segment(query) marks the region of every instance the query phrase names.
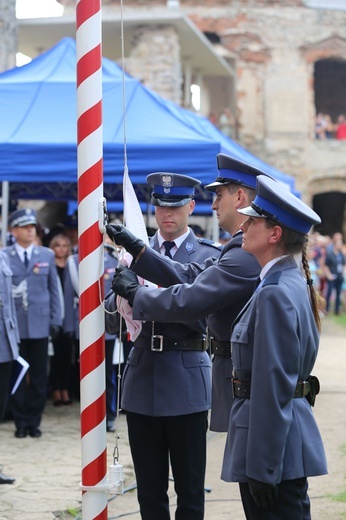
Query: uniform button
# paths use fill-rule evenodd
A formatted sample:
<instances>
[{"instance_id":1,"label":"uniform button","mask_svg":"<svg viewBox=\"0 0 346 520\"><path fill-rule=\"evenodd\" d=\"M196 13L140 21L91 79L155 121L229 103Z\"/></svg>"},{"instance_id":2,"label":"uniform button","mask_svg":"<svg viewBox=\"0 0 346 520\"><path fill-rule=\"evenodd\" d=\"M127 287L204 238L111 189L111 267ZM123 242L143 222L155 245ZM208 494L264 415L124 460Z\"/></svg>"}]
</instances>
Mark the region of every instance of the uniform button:
<instances>
[{"instance_id":1,"label":"uniform button","mask_svg":"<svg viewBox=\"0 0 346 520\"><path fill-rule=\"evenodd\" d=\"M273 474L274 473L274 469L271 467L270 466L267 470L269 474Z\"/></svg>"},{"instance_id":2,"label":"uniform button","mask_svg":"<svg viewBox=\"0 0 346 520\"><path fill-rule=\"evenodd\" d=\"M204 360L202 359L199 361L202 363L204 363Z\"/></svg>"},{"instance_id":3,"label":"uniform button","mask_svg":"<svg viewBox=\"0 0 346 520\"><path fill-rule=\"evenodd\" d=\"M238 338L240 337L240 333L239 331L236 335L237 339Z\"/></svg>"}]
</instances>

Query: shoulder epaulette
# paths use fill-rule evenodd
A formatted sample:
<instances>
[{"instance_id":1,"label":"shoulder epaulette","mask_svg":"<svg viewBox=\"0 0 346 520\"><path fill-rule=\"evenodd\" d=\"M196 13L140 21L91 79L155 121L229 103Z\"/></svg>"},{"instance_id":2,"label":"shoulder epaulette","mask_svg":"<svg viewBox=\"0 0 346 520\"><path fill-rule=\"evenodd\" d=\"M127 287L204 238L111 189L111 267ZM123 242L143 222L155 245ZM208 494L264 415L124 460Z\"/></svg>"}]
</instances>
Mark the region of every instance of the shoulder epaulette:
<instances>
[{"instance_id":1,"label":"shoulder epaulette","mask_svg":"<svg viewBox=\"0 0 346 520\"><path fill-rule=\"evenodd\" d=\"M223 249L223 247L221 243L210 240L203 238L199 238L198 241L201 244L210 246L215 248L219 250L219 251Z\"/></svg>"},{"instance_id":2,"label":"shoulder epaulette","mask_svg":"<svg viewBox=\"0 0 346 520\"><path fill-rule=\"evenodd\" d=\"M273 273L267 278L266 277L263 283L263 286L273 284L271 285L276 285L278 284L282 273L280 272L282 271L277 271Z\"/></svg>"}]
</instances>

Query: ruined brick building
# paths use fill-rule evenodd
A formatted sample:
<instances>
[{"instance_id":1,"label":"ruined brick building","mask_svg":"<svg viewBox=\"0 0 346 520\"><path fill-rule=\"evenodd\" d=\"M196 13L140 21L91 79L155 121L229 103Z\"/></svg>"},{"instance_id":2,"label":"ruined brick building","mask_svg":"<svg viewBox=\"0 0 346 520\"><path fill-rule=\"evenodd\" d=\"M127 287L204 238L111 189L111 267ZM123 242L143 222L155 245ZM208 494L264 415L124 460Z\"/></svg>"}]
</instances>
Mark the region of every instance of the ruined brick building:
<instances>
[{"instance_id":1,"label":"ruined brick building","mask_svg":"<svg viewBox=\"0 0 346 520\"><path fill-rule=\"evenodd\" d=\"M315 140L315 115L319 112L328 113L335 124L338 115L346 113L346 0L180 0L124 0L125 69L165 97L191 108L190 84L198 84L201 94L201 112L206 115L212 111L219 114L227 105L237 116L237 140L249 150L280 170L293 176L304 200L313 206L323 219L322 232L328 234L342 230L346 239L346 140L327 139ZM39 22L23 20L19 27L19 47L23 47L30 31L34 31L40 39L40 48L36 41L36 53L48 48L64 35L73 35L75 0L59 0L65 7L64 16L47 27L50 34L41 32ZM112 59L120 61L119 29L120 5L119 0L102 0L103 32L103 54ZM220 58L209 62L208 53L210 48ZM205 46L199 57L197 51L201 43ZM30 52L35 55L34 44Z\"/></svg>"}]
</instances>

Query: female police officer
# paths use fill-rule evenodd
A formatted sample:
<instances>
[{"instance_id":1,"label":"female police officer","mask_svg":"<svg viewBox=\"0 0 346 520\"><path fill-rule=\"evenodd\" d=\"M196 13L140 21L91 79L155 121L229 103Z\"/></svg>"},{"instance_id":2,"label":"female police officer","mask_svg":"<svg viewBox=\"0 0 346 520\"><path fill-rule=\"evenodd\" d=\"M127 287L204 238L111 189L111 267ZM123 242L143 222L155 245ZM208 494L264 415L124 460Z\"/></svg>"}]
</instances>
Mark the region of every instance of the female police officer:
<instances>
[{"instance_id":1,"label":"female police officer","mask_svg":"<svg viewBox=\"0 0 346 520\"><path fill-rule=\"evenodd\" d=\"M239 482L245 515L248 520L309 520L310 516L307 476L326 474L326 462L322 440L309 403L318 391L316 378L310 377L318 351L320 322L317 297L313 289L306 256L307 234L312 225L320 223L318 215L285 188L271 178L258 176L256 196L251 206L237 210L248 217L241 227L244 233L242 247L257 258L262 268L259 285L253 296L240 313L233 324L231 339L234 370L232 383L235 399L232 408L222 470L222 480ZM304 275L293 257L301 252Z\"/></svg>"}]
</instances>

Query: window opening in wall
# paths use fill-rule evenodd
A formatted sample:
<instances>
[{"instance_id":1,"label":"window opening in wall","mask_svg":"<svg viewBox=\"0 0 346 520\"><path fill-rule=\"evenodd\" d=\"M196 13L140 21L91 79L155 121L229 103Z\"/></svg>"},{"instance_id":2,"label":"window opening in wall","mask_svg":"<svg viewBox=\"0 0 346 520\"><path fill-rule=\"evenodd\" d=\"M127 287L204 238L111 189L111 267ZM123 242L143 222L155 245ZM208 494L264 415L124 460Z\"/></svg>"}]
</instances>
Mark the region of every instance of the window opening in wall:
<instances>
[{"instance_id":1,"label":"window opening in wall","mask_svg":"<svg viewBox=\"0 0 346 520\"><path fill-rule=\"evenodd\" d=\"M315 195L313 198L313 209L317 212L321 219L321 225L317 227L320 234L332 236L336 232L346 232L346 223L345 219L346 213L346 193L334 191L336 192L327 192Z\"/></svg>"},{"instance_id":2,"label":"window opening in wall","mask_svg":"<svg viewBox=\"0 0 346 520\"><path fill-rule=\"evenodd\" d=\"M204 34L212 44L219 44L221 43L221 39L219 35L217 33L213 32L204 32Z\"/></svg>"},{"instance_id":3,"label":"window opening in wall","mask_svg":"<svg viewBox=\"0 0 346 520\"><path fill-rule=\"evenodd\" d=\"M201 111L200 110L201 104L201 97L200 86L195 84L192 84L190 88L191 96L191 101L192 105L196 111L197 112Z\"/></svg>"},{"instance_id":4,"label":"window opening in wall","mask_svg":"<svg viewBox=\"0 0 346 520\"><path fill-rule=\"evenodd\" d=\"M339 59L324 59L316 62L314 70L314 81L315 103L316 114L315 135L317 139L333 138L340 139L346 139L346 94L345 90L346 80L346 61Z\"/></svg>"}]
</instances>

